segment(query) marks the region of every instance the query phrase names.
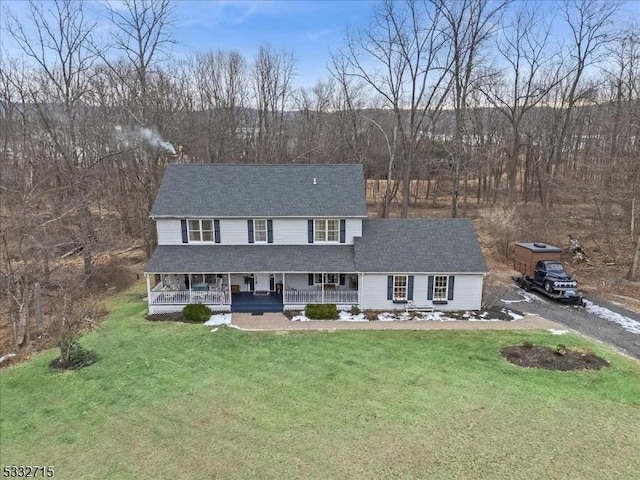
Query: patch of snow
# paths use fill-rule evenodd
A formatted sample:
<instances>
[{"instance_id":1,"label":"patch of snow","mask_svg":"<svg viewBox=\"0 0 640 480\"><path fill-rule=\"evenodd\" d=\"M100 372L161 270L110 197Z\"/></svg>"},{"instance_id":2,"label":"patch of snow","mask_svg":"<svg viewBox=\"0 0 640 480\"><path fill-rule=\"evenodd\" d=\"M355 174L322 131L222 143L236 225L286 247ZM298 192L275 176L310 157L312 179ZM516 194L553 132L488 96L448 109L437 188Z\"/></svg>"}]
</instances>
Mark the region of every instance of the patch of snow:
<instances>
[{"instance_id":1,"label":"patch of snow","mask_svg":"<svg viewBox=\"0 0 640 480\"><path fill-rule=\"evenodd\" d=\"M360 322L367 322L369 321L367 317L362 313L356 314L358 315L353 315L346 311L340 311L339 314L339 321Z\"/></svg>"},{"instance_id":2,"label":"patch of snow","mask_svg":"<svg viewBox=\"0 0 640 480\"><path fill-rule=\"evenodd\" d=\"M211 316L209 320L204 323L205 326L227 325L231 324L232 315L229 313L222 314L216 314Z\"/></svg>"},{"instance_id":3,"label":"patch of snow","mask_svg":"<svg viewBox=\"0 0 640 480\"><path fill-rule=\"evenodd\" d=\"M515 291L518 295L522 296L524 298L521 300L514 300L500 299L500 301L506 304L525 302L530 303L535 301L540 303L547 304L548 302L536 295L530 292L526 292L523 288L516 288Z\"/></svg>"},{"instance_id":4,"label":"patch of snow","mask_svg":"<svg viewBox=\"0 0 640 480\"><path fill-rule=\"evenodd\" d=\"M214 333L218 331L218 327L214 328L211 330L211 333Z\"/></svg>"},{"instance_id":5,"label":"patch of snow","mask_svg":"<svg viewBox=\"0 0 640 480\"><path fill-rule=\"evenodd\" d=\"M231 328L237 329L237 330L250 332L253 331L262 331L259 329L251 329L243 328L233 324L232 324L227 325Z\"/></svg>"},{"instance_id":6,"label":"patch of snow","mask_svg":"<svg viewBox=\"0 0 640 480\"><path fill-rule=\"evenodd\" d=\"M524 316L518 314L508 309L501 309L501 312L505 313L510 316L513 321L522 319Z\"/></svg>"},{"instance_id":7,"label":"patch of snow","mask_svg":"<svg viewBox=\"0 0 640 480\"><path fill-rule=\"evenodd\" d=\"M506 303L514 303L525 302L529 303L533 302L550 303L545 300L541 298L537 295L533 293L525 291L523 288L516 288L516 293L522 297L522 300L505 300L501 298L500 301Z\"/></svg>"},{"instance_id":8,"label":"patch of snow","mask_svg":"<svg viewBox=\"0 0 640 480\"><path fill-rule=\"evenodd\" d=\"M2 363L6 360L7 360L16 356L16 354L7 354L7 355L0 357L0 363Z\"/></svg>"},{"instance_id":9,"label":"patch of snow","mask_svg":"<svg viewBox=\"0 0 640 480\"><path fill-rule=\"evenodd\" d=\"M585 300L585 308L588 312L606 320L618 324L625 330L635 334L640 334L640 322L612 311L604 307L597 305L590 301Z\"/></svg>"},{"instance_id":10,"label":"patch of snow","mask_svg":"<svg viewBox=\"0 0 640 480\"><path fill-rule=\"evenodd\" d=\"M464 312L460 318L453 318L440 311L432 312L419 312L414 315L407 312L382 312L377 315L377 320L382 322L427 321L452 322L459 321L475 321L498 322L505 320L502 318L492 318L490 312L485 311L479 312ZM362 313L356 315L352 315L346 311L340 311L338 321L353 322L369 322L368 318ZM512 320L518 320L525 317L506 308L501 311L510 316ZM303 310L299 315L294 316L290 321L312 321L306 317Z\"/></svg>"},{"instance_id":11,"label":"patch of snow","mask_svg":"<svg viewBox=\"0 0 640 480\"><path fill-rule=\"evenodd\" d=\"M432 312L422 312L417 316L413 318L413 320L420 321L454 321L456 320L445 316L443 312L436 311Z\"/></svg>"},{"instance_id":12,"label":"patch of snow","mask_svg":"<svg viewBox=\"0 0 640 480\"><path fill-rule=\"evenodd\" d=\"M548 329L547 329L552 335L563 335L569 333L569 330Z\"/></svg>"}]
</instances>

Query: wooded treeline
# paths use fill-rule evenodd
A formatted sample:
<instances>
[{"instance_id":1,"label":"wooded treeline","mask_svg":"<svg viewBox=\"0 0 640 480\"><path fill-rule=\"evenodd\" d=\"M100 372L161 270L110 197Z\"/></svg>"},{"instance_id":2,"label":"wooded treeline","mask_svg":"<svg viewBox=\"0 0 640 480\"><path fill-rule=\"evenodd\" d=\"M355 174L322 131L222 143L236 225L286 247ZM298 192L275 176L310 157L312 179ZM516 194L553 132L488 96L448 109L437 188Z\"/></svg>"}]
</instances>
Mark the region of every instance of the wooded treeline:
<instances>
[{"instance_id":1,"label":"wooded treeline","mask_svg":"<svg viewBox=\"0 0 640 480\"><path fill-rule=\"evenodd\" d=\"M179 11L169 0L131 0L107 8L98 37L96 21L81 1L31 2L28 15L16 16L5 6L3 32L19 49L3 52L0 67L0 145L2 212L2 295L16 324L24 322L38 284L51 284L53 273L75 255L82 259L81 285L90 282L99 253L140 243L148 254L153 250L156 235L148 214L167 162L269 163L363 163L368 178L386 180L378 213L387 217L397 203L400 216L408 216L412 184L419 180L447 185L451 217L464 216L469 204L538 205L541 214L578 201L596 205L603 218L615 211L624 216L630 238L638 235L636 223L640 183L640 26L618 20L625 3L574 0L556 4L544 13L534 3L479 0L384 1L377 5L368 27L349 33L342 50L334 54L325 79L308 88L295 88L296 54L266 45L251 59L231 49L209 50L174 59L172 27ZM25 338L14 329L17 345Z\"/></svg>"}]
</instances>

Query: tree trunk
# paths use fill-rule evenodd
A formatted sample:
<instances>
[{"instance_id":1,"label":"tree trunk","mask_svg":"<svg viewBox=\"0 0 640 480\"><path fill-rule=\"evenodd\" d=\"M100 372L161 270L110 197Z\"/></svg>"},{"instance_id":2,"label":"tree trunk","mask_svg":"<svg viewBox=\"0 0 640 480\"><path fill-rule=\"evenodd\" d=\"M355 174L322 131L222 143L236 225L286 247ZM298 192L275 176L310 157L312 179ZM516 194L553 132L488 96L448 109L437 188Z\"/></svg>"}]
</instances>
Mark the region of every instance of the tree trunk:
<instances>
[{"instance_id":1,"label":"tree trunk","mask_svg":"<svg viewBox=\"0 0 640 480\"><path fill-rule=\"evenodd\" d=\"M627 279L631 281L638 281L638 277L640 269L640 234L636 240L635 251L631 267L627 275Z\"/></svg>"}]
</instances>

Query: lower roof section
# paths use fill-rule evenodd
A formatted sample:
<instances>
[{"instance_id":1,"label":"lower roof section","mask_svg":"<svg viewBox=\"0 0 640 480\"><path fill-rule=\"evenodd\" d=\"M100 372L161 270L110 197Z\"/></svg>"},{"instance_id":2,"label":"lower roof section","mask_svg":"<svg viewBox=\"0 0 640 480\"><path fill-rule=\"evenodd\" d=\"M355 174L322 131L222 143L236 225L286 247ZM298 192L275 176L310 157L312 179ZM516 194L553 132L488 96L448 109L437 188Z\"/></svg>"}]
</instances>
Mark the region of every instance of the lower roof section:
<instances>
[{"instance_id":1,"label":"lower roof section","mask_svg":"<svg viewBox=\"0 0 640 480\"><path fill-rule=\"evenodd\" d=\"M294 272L304 273L311 272L356 272L353 245L269 245L159 245L146 265L145 273L215 273Z\"/></svg>"},{"instance_id":2,"label":"lower roof section","mask_svg":"<svg viewBox=\"0 0 640 480\"><path fill-rule=\"evenodd\" d=\"M378 272L483 273L488 271L472 222L466 219L368 219L363 221L363 236L355 239L356 264L359 273Z\"/></svg>"}]
</instances>

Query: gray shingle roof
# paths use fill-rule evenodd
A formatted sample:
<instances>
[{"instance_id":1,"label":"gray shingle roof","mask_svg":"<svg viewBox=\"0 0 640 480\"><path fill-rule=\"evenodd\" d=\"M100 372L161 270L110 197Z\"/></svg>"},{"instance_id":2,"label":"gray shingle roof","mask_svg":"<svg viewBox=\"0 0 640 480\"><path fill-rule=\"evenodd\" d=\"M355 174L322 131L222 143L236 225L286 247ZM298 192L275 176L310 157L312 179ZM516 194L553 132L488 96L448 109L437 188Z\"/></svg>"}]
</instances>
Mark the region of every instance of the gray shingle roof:
<instances>
[{"instance_id":1,"label":"gray shingle roof","mask_svg":"<svg viewBox=\"0 0 640 480\"><path fill-rule=\"evenodd\" d=\"M366 216L364 177L362 165L343 164L335 165L235 165L213 164L174 164L168 165L151 211L151 216L188 217L242 217L311 216Z\"/></svg>"},{"instance_id":2,"label":"gray shingle roof","mask_svg":"<svg viewBox=\"0 0 640 480\"><path fill-rule=\"evenodd\" d=\"M145 273L225 273L270 272L355 272L353 246L311 245L159 245L145 267Z\"/></svg>"},{"instance_id":3,"label":"gray shingle roof","mask_svg":"<svg viewBox=\"0 0 640 480\"><path fill-rule=\"evenodd\" d=\"M355 239L356 268L358 272L443 273L483 273L488 271L473 226L470 221L462 219L423 220L405 219L369 219L363 221L363 236Z\"/></svg>"}]
</instances>

